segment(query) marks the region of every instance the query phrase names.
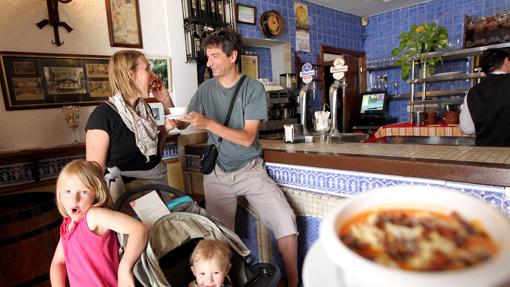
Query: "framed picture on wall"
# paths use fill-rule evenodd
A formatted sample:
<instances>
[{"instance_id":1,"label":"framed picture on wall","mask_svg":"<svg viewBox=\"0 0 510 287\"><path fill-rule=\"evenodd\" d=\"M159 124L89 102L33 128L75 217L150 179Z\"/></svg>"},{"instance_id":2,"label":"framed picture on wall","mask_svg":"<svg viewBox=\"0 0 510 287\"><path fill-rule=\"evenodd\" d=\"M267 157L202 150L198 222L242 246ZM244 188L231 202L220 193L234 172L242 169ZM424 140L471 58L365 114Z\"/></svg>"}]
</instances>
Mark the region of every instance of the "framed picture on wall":
<instances>
[{"instance_id":1,"label":"framed picture on wall","mask_svg":"<svg viewBox=\"0 0 510 287\"><path fill-rule=\"evenodd\" d=\"M237 4L236 9L236 16L237 22L242 23L254 25L256 24L256 7L242 4Z\"/></svg>"},{"instance_id":2,"label":"framed picture on wall","mask_svg":"<svg viewBox=\"0 0 510 287\"><path fill-rule=\"evenodd\" d=\"M110 42L111 47L120 47L143 48L141 28L140 20L139 5L138 0L105 0L106 4L107 18Z\"/></svg>"},{"instance_id":3,"label":"framed picture on wall","mask_svg":"<svg viewBox=\"0 0 510 287\"><path fill-rule=\"evenodd\" d=\"M241 66L241 70L244 75L249 76L255 79L259 79L259 67L258 56L256 55L241 55L241 59L240 62Z\"/></svg>"},{"instance_id":4,"label":"framed picture on wall","mask_svg":"<svg viewBox=\"0 0 510 287\"><path fill-rule=\"evenodd\" d=\"M0 81L6 110L33 109L41 108L60 107L66 105L95 105L103 101L112 94L109 86L107 69L109 56L70 55L8 52L1 52L0 57Z\"/></svg>"},{"instance_id":5,"label":"framed picture on wall","mask_svg":"<svg viewBox=\"0 0 510 287\"><path fill-rule=\"evenodd\" d=\"M162 80L166 88L171 92L172 90L171 67L171 62L170 58L166 57L148 56L147 57L147 58L151 67L152 71Z\"/></svg>"}]
</instances>

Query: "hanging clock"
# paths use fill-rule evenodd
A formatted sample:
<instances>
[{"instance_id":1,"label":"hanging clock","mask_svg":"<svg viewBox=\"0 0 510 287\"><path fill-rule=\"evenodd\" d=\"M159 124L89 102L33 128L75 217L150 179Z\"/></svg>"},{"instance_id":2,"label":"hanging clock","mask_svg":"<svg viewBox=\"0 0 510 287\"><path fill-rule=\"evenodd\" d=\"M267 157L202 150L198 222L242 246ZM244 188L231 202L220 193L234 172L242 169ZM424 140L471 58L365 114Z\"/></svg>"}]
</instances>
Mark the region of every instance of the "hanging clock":
<instances>
[{"instance_id":1,"label":"hanging clock","mask_svg":"<svg viewBox=\"0 0 510 287\"><path fill-rule=\"evenodd\" d=\"M261 16L260 21L261 28L264 34L268 37L273 37L279 35L283 32L284 26L284 22L283 18L280 13L274 10L264 12Z\"/></svg>"}]
</instances>

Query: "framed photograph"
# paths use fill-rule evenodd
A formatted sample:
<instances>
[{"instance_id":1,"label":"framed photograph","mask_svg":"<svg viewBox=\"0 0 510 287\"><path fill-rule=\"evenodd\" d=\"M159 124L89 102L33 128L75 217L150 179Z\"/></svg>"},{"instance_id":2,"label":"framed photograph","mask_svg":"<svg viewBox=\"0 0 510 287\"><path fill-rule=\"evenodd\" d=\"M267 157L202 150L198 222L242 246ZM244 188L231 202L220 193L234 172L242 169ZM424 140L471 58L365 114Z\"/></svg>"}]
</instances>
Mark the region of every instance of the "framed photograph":
<instances>
[{"instance_id":1,"label":"framed photograph","mask_svg":"<svg viewBox=\"0 0 510 287\"><path fill-rule=\"evenodd\" d=\"M171 62L170 58L166 57L148 56L147 58L151 67L152 71L162 80L165 86L168 90L170 93L172 90L171 67Z\"/></svg>"},{"instance_id":2,"label":"framed photograph","mask_svg":"<svg viewBox=\"0 0 510 287\"><path fill-rule=\"evenodd\" d=\"M0 54L0 81L6 110L32 109L41 108L60 107L66 105L95 105L103 101L112 94L108 80L108 56L96 56L29 53L4 52Z\"/></svg>"},{"instance_id":3,"label":"framed photograph","mask_svg":"<svg viewBox=\"0 0 510 287\"><path fill-rule=\"evenodd\" d=\"M139 6L139 0L105 0L106 4L108 28L109 32L110 44L113 47L143 48L140 19Z\"/></svg>"},{"instance_id":4,"label":"framed photograph","mask_svg":"<svg viewBox=\"0 0 510 287\"><path fill-rule=\"evenodd\" d=\"M165 124L165 121L164 108L162 103L155 101L150 101L148 103L151 108L153 114L155 118L157 125L160 126Z\"/></svg>"},{"instance_id":5,"label":"framed photograph","mask_svg":"<svg viewBox=\"0 0 510 287\"><path fill-rule=\"evenodd\" d=\"M108 97L112 94L109 83L108 81L101 81L89 80L87 83L87 90L91 98L104 98Z\"/></svg>"},{"instance_id":6,"label":"framed photograph","mask_svg":"<svg viewBox=\"0 0 510 287\"><path fill-rule=\"evenodd\" d=\"M14 62L13 65L14 69L14 73L17 75L35 75L35 67L33 63L31 62Z\"/></svg>"},{"instance_id":7,"label":"framed photograph","mask_svg":"<svg viewBox=\"0 0 510 287\"><path fill-rule=\"evenodd\" d=\"M242 4L237 4L236 9L236 16L237 22L242 23L254 25L256 24L256 7Z\"/></svg>"},{"instance_id":8,"label":"framed photograph","mask_svg":"<svg viewBox=\"0 0 510 287\"><path fill-rule=\"evenodd\" d=\"M101 63L87 63L86 66L87 77L90 78L108 78L108 63L103 64Z\"/></svg>"},{"instance_id":9,"label":"framed photograph","mask_svg":"<svg viewBox=\"0 0 510 287\"><path fill-rule=\"evenodd\" d=\"M241 55L241 62L240 60L241 66L241 70L244 75L249 76L255 79L259 79L259 67L258 56L256 55Z\"/></svg>"}]
</instances>

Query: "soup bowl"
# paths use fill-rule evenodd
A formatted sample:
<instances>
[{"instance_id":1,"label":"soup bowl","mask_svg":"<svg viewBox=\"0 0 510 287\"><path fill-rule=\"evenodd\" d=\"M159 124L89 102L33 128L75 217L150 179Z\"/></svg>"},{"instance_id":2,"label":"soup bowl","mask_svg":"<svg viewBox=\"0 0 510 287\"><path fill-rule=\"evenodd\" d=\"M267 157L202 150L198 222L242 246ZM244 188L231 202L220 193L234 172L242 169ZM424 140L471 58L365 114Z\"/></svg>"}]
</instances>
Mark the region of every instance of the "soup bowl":
<instances>
[{"instance_id":1,"label":"soup bowl","mask_svg":"<svg viewBox=\"0 0 510 287\"><path fill-rule=\"evenodd\" d=\"M343 273L347 287L410 287L446 287L459 286L468 287L501 286L509 281L510 275L508 268L510 264L510 221L501 211L482 200L473 196L457 191L439 187L399 185L376 189L345 200L324 218L321 224L319 240L331 261L339 267ZM367 259L354 252L341 241L339 235L343 226L354 217L368 211L386 209L408 209L430 211L448 214L455 210L467 222L479 222L498 247L498 252L486 260L472 266L456 270L442 271L411 271L383 265Z\"/></svg>"}]
</instances>

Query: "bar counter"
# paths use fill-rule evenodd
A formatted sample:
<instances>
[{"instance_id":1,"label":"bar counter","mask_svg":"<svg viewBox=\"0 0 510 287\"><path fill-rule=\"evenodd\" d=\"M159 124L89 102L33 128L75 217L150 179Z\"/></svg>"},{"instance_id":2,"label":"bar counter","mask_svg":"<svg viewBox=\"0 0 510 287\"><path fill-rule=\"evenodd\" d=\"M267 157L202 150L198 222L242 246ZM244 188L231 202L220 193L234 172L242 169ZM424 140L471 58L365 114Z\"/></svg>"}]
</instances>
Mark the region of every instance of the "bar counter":
<instances>
[{"instance_id":1,"label":"bar counter","mask_svg":"<svg viewBox=\"0 0 510 287\"><path fill-rule=\"evenodd\" d=\"M506 187L510 186L510 148L502 147L487 147L465 146L395 144L369 143L310 143L286 144L279 140L261 140L264 151L264 158L266 162L293 165L363 172L441 180L488 185L502 186Z\"/></svg>"},{"instance_id":2,"label":"bar counter","mask_svg":"<svg viewBox=\"0 0 510 287\"><path fill-rule=\"evenodd\" d=\"M510 148L463 146L368 143L312 143L286 144L281 140L261 140L268 174L279 185L295 213L299 232L299 253L301 259L318 237L320 224L323 218L347 197L351 197L369 190L392 185L423 185L448 188L469 194L492 205L510 217ZM252 206L245 200L240 200L237 212L236 231L261 262L279 262L278 255L273 252L276 244L271 232L267 230ZM192 194L203 194L202 175L199 170L200 166L200 157L198 153L206 144L185 146L184 174L188 192Z\"/></svg>"}]
</instances>

